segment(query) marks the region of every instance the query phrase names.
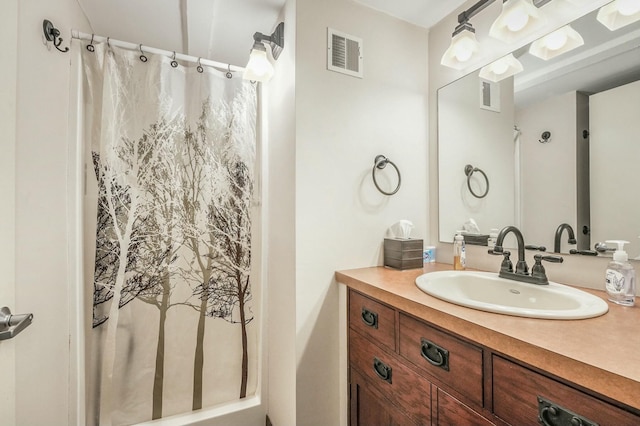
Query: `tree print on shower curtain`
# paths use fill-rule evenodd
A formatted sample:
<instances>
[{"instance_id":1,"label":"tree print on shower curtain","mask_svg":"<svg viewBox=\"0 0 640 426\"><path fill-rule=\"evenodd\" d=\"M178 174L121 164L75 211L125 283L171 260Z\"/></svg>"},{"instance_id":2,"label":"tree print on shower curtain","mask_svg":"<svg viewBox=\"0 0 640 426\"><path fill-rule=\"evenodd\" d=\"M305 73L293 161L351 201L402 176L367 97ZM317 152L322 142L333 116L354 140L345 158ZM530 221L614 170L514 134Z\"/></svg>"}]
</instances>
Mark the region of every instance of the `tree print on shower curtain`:
<instances>
[{"instance_id":1,"label":"tree print on shower curtain","mask_svg":"<svg viewBox=\"0 0 640 426\"><path fill-rule=\"evenodd\" d=\"M257 371L255 363L249 368L248 324L254 319L251 308L251 214L254 176L256 95L254 85L241 81L229 82L215 75L186 74L184 87L189 88L195 79L209 77L211 82L194 84L196 102L187 100L192 106L179 105L170 113L176 94L159 94L156 116L138 108L147 83L135 82L136 56L120 58L112 52L117 60L110 70L116 77L110 84L98 83L115 91L101 100L114 103L103 108L116 112L120 118L101 123L103 130L91 153L97 188L96 248L93 272L93 327L100 332L100 367L97 416L101 425L149 420L202 407L205 394L219 387L240 389L234 393L241 398L247 396L248 373ZM184 376L185 365L170 360L185 356L185 346L176 347L172 342L176 329L192 323L195 327L182 330L180 339L193 338L193 391L191 407L176 408L184 392L176 394L173 384ZM205 330L222 319L224 323L239 324L239 350L212 339L213 334ZM229 351L237 356L239 382L236 386L215 377L228 373L228 367L218 367L217 359ZM121 371L128 371L135 364L153 371L150 382L137 389L132 377L124 380ZM153 367L138 360L143 353L148 358L152 347L135 343L138 326L147 342L155 334ZM140 399L142 394L148 395L148 415L129 405L129 400ZM210 84L224 89L214 96L201 93ZM200 104L198 117L190 117L188 112ZM121 312L125 313L127 330L121 329ZM174 83L154 87L183 87ZM104 66L98 60L86 67ZM190 317L196 312L197 326ZM126 65L118 70L118 59ZM129 127L133 121L143 127ZM128 85L115 88L114 83ZM169 371L172 382L166 382ZM184 93L177 96L183 102Z\"/></svg>"},{"instance_id":2,"label":"tree print on shower curtain","mask_svg":"<svg viewBox=\"0 0 640 426\"><path fill-rule=\"evenodd\" d=\"M193 391L192 406L194 410L202 408L206 317L221 318L234 323L233 315L241 317L242 364L239 397L246 397L247 376L247 346L246 325L253 318L246 304L251 298L249 280L251 248L251 202L253 190L253 174L233 147L235 123L232 112L228 108L220 107L215 110L205 105L195 130L185 132L185 151L187 158L183 172L184 191L183 196L183 226L185 246L189 247L198 266L187 271L187 278L195 284L193 291L196 301L193 305L199 315L194 358ZM244 283L242 289L237 291L242 300L235 302L224 289L229 279L228 270L242 278ZM243 168L242 177L229 172L229 167ZM222 220L223 216L228 216L232 220Z\"/></svg>"}]
</instances>

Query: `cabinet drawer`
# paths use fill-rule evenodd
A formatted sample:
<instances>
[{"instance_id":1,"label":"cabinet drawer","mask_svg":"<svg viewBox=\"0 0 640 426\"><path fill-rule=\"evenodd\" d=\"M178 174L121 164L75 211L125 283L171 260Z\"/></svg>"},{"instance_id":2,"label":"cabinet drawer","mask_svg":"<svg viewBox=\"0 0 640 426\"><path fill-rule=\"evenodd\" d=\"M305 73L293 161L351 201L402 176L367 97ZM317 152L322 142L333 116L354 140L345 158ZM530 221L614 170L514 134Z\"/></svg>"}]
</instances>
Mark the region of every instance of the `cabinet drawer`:
<instances>
[{"instance_id":1,"label":"cabinet drawer","mask_svg":"<svg viewBox=\"0 0 640 426\"><path fill-rule=\"evenodd\" d=\"M396 350L396 336L395 332L396 324L395 310L360 294L350 290L349 303L349 323L351 327L368 336L373 340L382 345L394 351Z\"/></svg>"},{"instance_id":2,"label":"cabinet drawer","mask_svg":"<svg viewBox=\"0 0 640 426\"><path fill-rule=\"evenodd\" d=\"M437 388L437 417L434 423L440 426L490 426L495 424L442 390Z\"/></svg>"},{"instance_id":3,"label":"cabinet drawer","mask_svg":"<svg viewBox=\"0 0 640 426\"><path fill-rule=\"evenodd\" d=\"M482 350L457 338L442 332L425 323L400 313L400 336L399 351L401 355L440 380L454 391L478 406L483 406L483 359Z\"/></svg>"},{"instance_id":4,"label":"cabinet drawer","mask_svg":"<svg viewBox=\"0 0 640 426\"><path fill-rule=\"evenodd\" d=\"M349 340L350 349L349 353L351 369L356 371L362 375L373 389L398 407L419 424L430 425L431 409L431 384L424 378L415 373L402 364L395 355L381 349L353 330L349 330Z\"/></svg>"},{"instance_id":5,"label":"cabinet drawer","mask_svg":"<svg viewBox=\"0 0 640 426\"><path fill-rule=\"evenodd\" d=\"M634 415L582 392L495 355L492 359L493 367L493 408L494 414L512 425L532 425L545 424L539 421L538 398L541 397L551 402L556 408L560 407L572 413L558 415L565 419L565 423L558 421L558 416L553 416L550 410L544 410L545 421L550 425L561 424L572 424L571 419L574 414L599 425L628 426L640 424L640 417ZM582 419L583 423L574 423L588 425Z\"/></svg>"}]
</instances>

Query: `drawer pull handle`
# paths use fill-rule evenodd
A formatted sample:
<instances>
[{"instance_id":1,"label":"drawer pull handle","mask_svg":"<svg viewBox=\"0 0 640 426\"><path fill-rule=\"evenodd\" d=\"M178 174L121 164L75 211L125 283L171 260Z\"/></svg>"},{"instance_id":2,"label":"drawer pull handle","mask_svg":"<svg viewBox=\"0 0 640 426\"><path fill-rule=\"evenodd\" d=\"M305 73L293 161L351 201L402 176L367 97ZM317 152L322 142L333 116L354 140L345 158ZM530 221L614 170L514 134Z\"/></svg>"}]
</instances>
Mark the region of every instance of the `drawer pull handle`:
<instances>
[{"instance_id":1,"label":"drawer pull handle","mask_svg":"<svg viewBox=\"0 0 640 426\"><path fill-rule=\"evenodd\" d=\"M378 329L378 314L367 309L363 307L361 316L363 321L366 325L375 329Z\"/></svg>"},{"instance_id":2,"label":"drawer pull handle","mask_svg":"<svg viewBox=\"0 0 640 426\"><path fill-rule=\"evenodd\" d=\"M422 357L426 359L429 363L435 366L443 369L449 372L449 351L441 347L426 339L422 338L421 341L421 353Z\"/></svg>"},{"instance_id":3,"label":"drawer pull handle","mask_svg":"<svg viewBox=\"0 0 640 426\"><path fill-rule=\"evenodd\" d=\"M585 418L542 397L538 396L538 420L541 425L546 426L598 426L598 424Z\"/></svg>"},{"instance_id":4,"label":"drawer pull handle","mask_svg":"<svg viewBox=\"0 0 640 426\"><path fill-rule=\"evenodd\" d=\"M374 357L373 368L378 377L390 384L392 383L392 368L388 366L379 359Z\"/></svg>"}]
</instances>

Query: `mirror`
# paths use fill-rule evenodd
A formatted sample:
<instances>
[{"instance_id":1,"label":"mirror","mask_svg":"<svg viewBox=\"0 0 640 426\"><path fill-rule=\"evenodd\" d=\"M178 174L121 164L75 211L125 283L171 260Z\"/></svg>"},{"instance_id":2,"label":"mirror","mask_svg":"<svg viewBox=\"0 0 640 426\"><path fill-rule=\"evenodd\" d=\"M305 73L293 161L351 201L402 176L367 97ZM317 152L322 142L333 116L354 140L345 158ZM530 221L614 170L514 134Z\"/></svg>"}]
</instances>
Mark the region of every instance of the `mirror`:
<instances>
[{"instance_id":1,"label":"mirror","mask_svg":"<svg viewBox=\"0 0 640 426\"><path fill-rule=\"evenodd\" d=\"M457 229L472 229L468 219L473 219L480 230L480 245L492 229L514 224L521 229L527 244L545 247L547 252L593 251L595 243L615 239L631 241L626 250L632 259L640 254L640 202L636 188L640 178L640 21L612 32L596 20L597 9L570 24L584 39L583 46L546 61L529 54L529 45L512 53L523 65L525 71L497 83L481 79L476 71L438 90L439 240L450 243ZM568 232L563 230L559 248L554 246L556 230L563 223L570 225L578 243L568 244Z\"/></svg>"}]
</instances>

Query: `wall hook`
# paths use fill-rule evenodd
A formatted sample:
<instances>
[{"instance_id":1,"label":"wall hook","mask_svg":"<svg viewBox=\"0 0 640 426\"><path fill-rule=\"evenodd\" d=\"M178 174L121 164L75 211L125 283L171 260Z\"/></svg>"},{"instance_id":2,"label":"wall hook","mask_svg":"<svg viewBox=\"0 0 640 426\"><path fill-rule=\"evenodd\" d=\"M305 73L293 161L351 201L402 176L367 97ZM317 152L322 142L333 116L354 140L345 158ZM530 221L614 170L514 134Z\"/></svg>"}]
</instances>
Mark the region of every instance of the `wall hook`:
<instances>
[{"instance_id":1,"label":"wall hook","mask_svg":"<svg viewBox=\"0 0 640 426\"><path fill-rule=\"evenodd\" d=\"M541 139L539 139L539 142L542 143L546 143L550 142L551 134L552 133L548 131L544 131L541 135Z\"/></svg>"},{"instance_id":2,"label":"wall hook","mask_svg":"<svg viewBox=\"0 0 640 426\"><path fill-rule=\"evenodd\" d=\"M45 19L43 22L43 29L44 35L47 41L51 41L56 49L63 53L69 51L69 47L65 47L64 50L59 47L64 40L60 37L60 31L56 28L54 26L51 21Z\"/></svg>"}]
</instances>

